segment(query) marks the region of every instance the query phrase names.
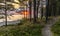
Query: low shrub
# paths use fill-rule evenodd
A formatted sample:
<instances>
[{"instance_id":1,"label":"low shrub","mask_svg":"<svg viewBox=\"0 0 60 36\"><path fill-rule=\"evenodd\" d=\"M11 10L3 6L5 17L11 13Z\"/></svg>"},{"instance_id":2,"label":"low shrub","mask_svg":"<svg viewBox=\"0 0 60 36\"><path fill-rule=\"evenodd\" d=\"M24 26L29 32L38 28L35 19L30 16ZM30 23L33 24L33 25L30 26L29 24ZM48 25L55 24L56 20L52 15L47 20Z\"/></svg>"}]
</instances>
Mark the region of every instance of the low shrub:
<instances>
[{"instance_id":1,"label":"low shrub","mask_svg":"<svg viewBox=\"0 0 60 36\"><path fill-rule=\"evenodd\" d=\"M54 34L54 36L60 36L60 19L59 21L54 24L56 25L53 25L52 30L52 31Z\"/></svg>"},{"instance_id":2,"label":"low shrub","mask_svg":"<svg viewBox=\"0 0 60 36\"><path fill-rule=\"evenodd\" d=\"M6 27L4 26L0 27L0 36L7 36L5 35L10 36L42 36L41 31L41 29L44 27L41 25L36 23L36 24L33 23L29 21L24 19L25 20L22 20L20 24L22 25L14 25L10 26L12 25Z\"/></svg>"}]
</instances>

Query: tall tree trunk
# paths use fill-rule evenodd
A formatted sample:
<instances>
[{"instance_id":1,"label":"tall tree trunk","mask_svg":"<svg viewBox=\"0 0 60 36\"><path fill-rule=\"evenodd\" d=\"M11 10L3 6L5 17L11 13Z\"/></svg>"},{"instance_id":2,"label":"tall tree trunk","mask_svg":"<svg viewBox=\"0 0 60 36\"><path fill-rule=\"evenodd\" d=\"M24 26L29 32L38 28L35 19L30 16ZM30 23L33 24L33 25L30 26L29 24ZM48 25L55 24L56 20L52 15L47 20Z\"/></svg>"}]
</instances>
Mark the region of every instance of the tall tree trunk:
<instances>
[{"instance_id":1,"label":"tall tree trunk","mask_svg":"<svg viewBox=\"0 0 60 36\"><path fill-rule=\"evenodd\" d=\"M40 2L40 0L37 0L37 10L36 8L37 12L37 19L38 17L38 13Z\"/></svg>"},{"instance_id":2,"label":"tall tree trunk","mask_svg":"<svg viewBox=\"0 0 60 36\"><path fill-rule=\"evenodd\" d=\"M45 0L47 1L46 4L46 23L48 19L49 7L49 0Z\"/></svg>"},{"instance_id":3,"label":"tall tree trunk","mask_svg":"<svg viewBox=\"0 0 60 36\"><path fill-rule=\"evenodd\" d=\"M51 0L55 2L52 3L53 8L52 6L53 10L53 16L57 15L56 14L56 0Z\"/></svg>"},{"instance_id":4,"label":"tall tree trunk","mask_svg":"<svg viewBox=\"0 0 60 36\"><path fill-rule=\"evenodd\" d=\"M31 17L32 13L31 15L32 9L31 11L32 7L31 9L32 5L31 1L32 2L33 1L29 0L29 8L30 16L30 20L31 22Z\"/></svg>"},{"instance_id":5,"label":"tall tree trunk","mask_svg":"<svg viewBox=\"0 0 60 36\"><path fill-rule=\"evenodd\" d=\"M52 5L51 0L49 0L49 16L51 16L52 10Z\"/></svg>"},{"instance_id":6,"label":"tall tree trunk","mask_svg":"<svg viewBox=\"0 0 60 36\"><path fill-rule=\"evenodd\" d=\"M7 4L5 0L5 24L7 27Z\"/></svg>"},{"instance_id":7,"label":"tall tree trunk","mask_svg":"<svg viewBox=\"0 0 60 36\"><path fill-rule=\"evenodd\" d=\"M36 22L36 0L33 0L34 6L34 22Z\"/></svg>"},{"instance_id":8,"label":"tall tree trunk","mask_svg":"<svg viewBox=\"0 0 60 36\"><path fill-rule=\"evenodd\" d=\"M41 20L43 16L43 0L41 0L42 4L41 2Z\"/></svg>"}]
</instances>

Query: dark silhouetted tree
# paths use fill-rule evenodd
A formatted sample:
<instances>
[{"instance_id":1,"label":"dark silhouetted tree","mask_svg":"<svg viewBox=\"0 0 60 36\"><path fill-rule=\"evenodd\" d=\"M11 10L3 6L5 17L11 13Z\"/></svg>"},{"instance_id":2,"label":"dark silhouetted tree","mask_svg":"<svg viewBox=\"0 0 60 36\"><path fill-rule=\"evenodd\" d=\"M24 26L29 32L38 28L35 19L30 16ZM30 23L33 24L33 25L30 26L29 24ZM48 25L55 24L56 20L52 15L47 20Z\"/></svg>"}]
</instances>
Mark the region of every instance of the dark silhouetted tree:
<instances>
[{"instance_id":1,"label":"dark silhouetted tree","mask_svg":"<svg viewBox=\"0 0 60 36\"><path fill-rule=\"evenodd\" d=\"M49 9L49 0L46 0L46 23L48 21L48 17Z\"/></svg>"},{"instance_id":2,"label":"dark silhouetted tree","mask_svg":"<svg viewBox=\"0 0 60 36\"><path fill-rule=\"evenodd\" d=\"M34 6L34 22L36 22L36 15L37 17L36 12L36 0L33 0Z\"/></svg>"},{"instance_id":3,"label":"dark silhouetted tree","mask_svg":"<svg viewBox=\"0 0 60 36\"><path fill-rule=\"evenodd\" d=\"M32 15L31 17L32 13L31 14L32 10L32 2L33 1L29 0L29 7L30 17L30 22L31 20L31 19Z\"/></svg>"}]
</instances>

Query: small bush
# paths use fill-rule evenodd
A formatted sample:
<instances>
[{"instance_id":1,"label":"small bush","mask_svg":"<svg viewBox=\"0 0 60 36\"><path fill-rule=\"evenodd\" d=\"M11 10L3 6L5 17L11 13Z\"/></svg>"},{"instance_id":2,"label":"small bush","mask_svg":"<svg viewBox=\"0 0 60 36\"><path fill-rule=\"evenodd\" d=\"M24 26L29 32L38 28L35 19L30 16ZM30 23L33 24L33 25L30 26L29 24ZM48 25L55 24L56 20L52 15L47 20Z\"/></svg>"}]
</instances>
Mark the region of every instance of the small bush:
<instances>
[{"instance_id":1,"label":"small bush","mask_svg":"<svg viewBox=\"0 0 60 36\"><path fill-rule=\"evenodd\" d=\"M41 29L44 27L41 25L36 23L36 24L33 23L29 21L24 19L25 20L22 20L20 24L22 25L15 25L4 27L5 26L0 27L0 36L7 36L5 35L10 36L42 36L41 33Z\"/></svg>"}]
</instances>

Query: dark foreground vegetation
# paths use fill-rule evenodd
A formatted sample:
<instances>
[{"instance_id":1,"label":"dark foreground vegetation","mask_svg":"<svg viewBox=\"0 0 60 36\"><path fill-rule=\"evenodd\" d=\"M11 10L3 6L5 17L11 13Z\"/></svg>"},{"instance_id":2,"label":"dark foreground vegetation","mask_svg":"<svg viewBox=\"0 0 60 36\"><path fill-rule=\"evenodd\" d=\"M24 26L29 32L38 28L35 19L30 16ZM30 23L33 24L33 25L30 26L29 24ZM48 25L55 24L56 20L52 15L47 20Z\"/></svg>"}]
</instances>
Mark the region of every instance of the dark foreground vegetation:
<instances>
[{"instance_id":1,"label":"dark foreground vegetation","mask_svg":"<svg viewBox=\"0 0 60 36\"><path fill-rule=\"evenodd\" d=\"M0 27L0 36L42 36L41 33L41 29L44 27L40 24L36 23L35 24L27 20L22 20L21 23L20 23L17 25L8 25L7 27L5 26Z\"/></svg>"},{"instance_id":2,"label":"dark foreground vegetation","mask_svg":"<svg viewBox=\"0 0 60 36\"><path fill-rule=\"evenodd\" d=\"M52 30L52 31L54 34L54 36L60 36L60 19L59 21L54 24L56 25L53 25Z\"/></svg>"}]
</instances>

